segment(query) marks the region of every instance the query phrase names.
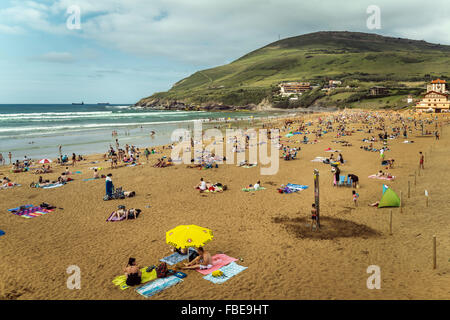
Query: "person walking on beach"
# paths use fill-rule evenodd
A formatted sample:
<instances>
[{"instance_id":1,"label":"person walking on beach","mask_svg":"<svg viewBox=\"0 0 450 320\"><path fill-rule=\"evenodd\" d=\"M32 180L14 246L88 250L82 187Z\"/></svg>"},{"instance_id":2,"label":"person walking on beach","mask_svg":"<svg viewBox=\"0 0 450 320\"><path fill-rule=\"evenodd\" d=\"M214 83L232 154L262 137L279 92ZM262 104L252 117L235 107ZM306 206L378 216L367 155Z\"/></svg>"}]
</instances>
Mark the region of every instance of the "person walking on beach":
<instances>
[{"instance_id":1,"label":"person walking on beach","mask_svg":"<svg viewBox=\"0 0 450 320\"><path fill-rule=\"evenodd\" d=\"M11 152L8 153L9 161L10 166L12 163L12 156Z\"/></svg>"},{"instance_id":2,"label":"person walking on beach","mask_svg":"<svg viewBox=\"0 0 450 320\"><path fill-rule=\"evenodd\" d=\"M62 147L63 146L59 145L59 153L61 159L62 157Z\"/></svg>"},{"instance_id":3,"label":"person walking on beach","mask_svg":"<svg viewBox=\"0 0 450 320\"><path fill-rule=\"evenodd\" d=\"M144 152L147 162L148 160L148 159L150 152L147 147Z\"/></svg>"},{"instance_id":4,"label":"person walking on beach","mask_svg":"<svg viewBox=\"0 0 450 320\"><path fill-rule=\"evenodd\" d=\"M424 169L424 156L422 152L419 152L420 156L419 169Z\"/></svg>"},{"instance_id":5,"label":"person walking on beach","mask_svg":"<svg viewBox=\"0 0 450 320\"><path fill-rule=\"evenodd\" d=\"M2 154L0 152L0 164L3 165L5 164L5 161Z\"/></svg>"},{"instance_id":6,"label":"person walking on beach","mask_svg":"<svg viewBox=\"0 0 450 320\"><path fill-rule=\"evenodd\" d=\"M438 131L435 131L435 136L436 140L439 140L440 136Z\"/></svg>"}]
</instances>

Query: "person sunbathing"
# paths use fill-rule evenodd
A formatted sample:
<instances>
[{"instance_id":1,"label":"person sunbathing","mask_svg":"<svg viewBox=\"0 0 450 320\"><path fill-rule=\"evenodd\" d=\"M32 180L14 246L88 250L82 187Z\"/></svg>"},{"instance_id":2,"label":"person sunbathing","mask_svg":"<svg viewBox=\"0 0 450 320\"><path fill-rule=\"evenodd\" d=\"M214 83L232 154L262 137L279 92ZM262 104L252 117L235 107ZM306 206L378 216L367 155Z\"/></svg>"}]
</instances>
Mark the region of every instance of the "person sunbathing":
<instances>
[{"instance_id":1,"label":"person sunbathing","mask_svg":"<svg viewBox=\"0 0 450 320\"><path fill-rule=\"evenodd\" d=\"M99 176L98 169L94 169L93 178L94 179L99 179Z\"/></svg>"},{"instance_id":2,"label":"person sunbathing","mask_svg":"<svg viewBox=\"0 0 450 320\"><path fill-rule=\"evenodd\" d=\"M202 192L206 191L209 187L207 183L205 182L203 178L201 178L199 183L195 186L193 187L196 189L200 190L200 192Z\"/></svg>"},{"instance_id":3,"label":"person sunbathing","mask_svg":"<svg viewBox=\"0 0 450 320\"><path fill-rule=\"evenodd\" d=\"M124 270L126 277L127 275L126 284L129 286L133 286L138 285L141 283L141 279L142 275L139 267L136 262L136 258L129 258L128 264Z\"/></svg>"},{"instance_id":4,"label":"person sunbathing","mask_svg":"<svg viewBox=\"0 0 450 320\"><path fill-rule=\"evenodd\" d=\"M199 256L194 259L190 262L189 263L185 263L183 268L181 269L196 269L205 270L209 269L213 267L211 254L209 252L205 251L203 247L199 247L197 251L198 251Z\"/></svg>"}]
</instances>

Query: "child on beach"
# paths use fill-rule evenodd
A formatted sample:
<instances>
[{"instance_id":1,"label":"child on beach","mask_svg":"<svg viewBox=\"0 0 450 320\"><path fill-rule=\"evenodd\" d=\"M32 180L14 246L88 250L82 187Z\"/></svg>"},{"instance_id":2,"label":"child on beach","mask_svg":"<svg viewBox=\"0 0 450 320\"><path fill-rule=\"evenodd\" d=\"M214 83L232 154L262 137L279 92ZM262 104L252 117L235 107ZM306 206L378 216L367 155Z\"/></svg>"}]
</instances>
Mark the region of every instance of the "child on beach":
<instances>
[{"instance_id":1,"label":"child on beach","mask_svg":"<svg viewBox=\"0 0 450 320\"><path fill-rule=\"evenodd\" d=\"M357 191L353 190L352 192L352 196L355 207L357 207L357 199L359 198L359 194L355 192Z\"/></svg>"}]
</instances>

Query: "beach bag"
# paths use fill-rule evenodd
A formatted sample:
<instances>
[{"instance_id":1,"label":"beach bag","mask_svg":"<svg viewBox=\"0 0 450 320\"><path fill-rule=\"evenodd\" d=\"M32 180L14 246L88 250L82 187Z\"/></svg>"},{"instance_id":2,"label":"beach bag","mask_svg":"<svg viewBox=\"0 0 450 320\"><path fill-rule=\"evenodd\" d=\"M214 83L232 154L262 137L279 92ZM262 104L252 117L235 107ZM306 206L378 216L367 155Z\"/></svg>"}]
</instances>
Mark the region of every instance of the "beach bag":
<instances>
[{"instance_id":1,"label":"beach bag","mask_svg":"<svg viewBox=\"0 0 450 320\"><path fill-rule=\"evenodd\" d=\"M163 278L167 277L168 273L167 263L163 262L161 264L160 263L156 269L157 278Z\"/></svg>"}]
</instances>

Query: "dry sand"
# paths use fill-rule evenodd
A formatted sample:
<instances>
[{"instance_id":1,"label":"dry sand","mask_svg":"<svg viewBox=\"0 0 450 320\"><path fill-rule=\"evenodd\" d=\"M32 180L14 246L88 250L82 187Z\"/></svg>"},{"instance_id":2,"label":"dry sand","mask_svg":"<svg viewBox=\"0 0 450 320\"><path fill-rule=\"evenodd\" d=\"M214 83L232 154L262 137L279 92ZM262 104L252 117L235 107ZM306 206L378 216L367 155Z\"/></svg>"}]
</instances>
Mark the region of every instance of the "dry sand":
<instances>
[{"instance_id":1,"label":"dry sand","mask_svg":"<svg viewBox=\"0 0 450 320\"><path fill-rule=\"evenodd\" d=\"M444 127L440 140L413 137L415 144L403 144L403 139L390 140L391 150L386 157L396 159L396 168L388 170L398 178L388 184L399 194L403 190L404 206L402 214L399 208L393 208L393 235L389 235L389 209L372 208L367 205L380 199L383 181L366 178L381 169L378 153L361 150L362 139L373 135L361 132L337 139L334 132L325 135L318 144L288 144L302 146L298 161L280 161L280 170L275 176L260 176L259 167L247 169L229 165L207 170L188 169L183 165L160 169L145 165L100 171L101 175L112 172L114 184L136 192L137 197L124 200L103 201L104 180L82 182L92 176L91 165L83 161L72 170L82 170L83 175L73 175L76 180L60 188L48 190L27 187L37 176L30 173L10 174L7 167L0 167L1 176L6 175L23 187L0 191L0 228L7 232L0 239L0 299L144 299L132 289L122 291L111 282L114 277L121 274L129 257L135 257L141 266L157 264L159 259L170 254L164 232L180 224L195 224L212 229L215 237L206 247L212 254L223 253L243 260L240 264L249 268L220 286L204 280L198 272L190 270L184 282L155 296L150 299L450 299L450 206L448 194L449 180L450 128ZM329 165L310 161L316 156L330 156L324 150L329 147L341 150L347 162L341 169L342 174L355 173L360 177L359 206L354 208L350 188L332 188L332 176ZM320 169L322 231L311 234L307 227L313 195L313 168ZM10 214L7 209L30 203L36 205L45 202L63 208L41 217L26 219ZM137 220L109 223L104 221L119 204L142 209L143 213ZM229 185L229 190L219 194L200 194L193 188L200 178ZM74 264L81 268L81 290L69 290L66 286L67 277L66 268ZM381 267L381 290L369 290L366 286L368 275L365 271L370 264ZM276 188L289 182L309 185L310 189L294 194L278 194ZM418 169L419 150L426 152L425 169L414 187L414 174ZM240 189L260 179L267 190L245 193ZM437 235L437 270L432 269L432 235ZM342 147L331 140L346 140L352 143L352 147ZM425 206L424 189L430 193L429 207ZM57 172L45 177L54 180L64 168L57 168ZM407 182L411 180L411 199L407 198ZM157 155L152 155L150 163L154 163ZM90 155L89 161L99 157ZM105 161L101 166L110 166Z\"/></svg>"}]
</instances>

